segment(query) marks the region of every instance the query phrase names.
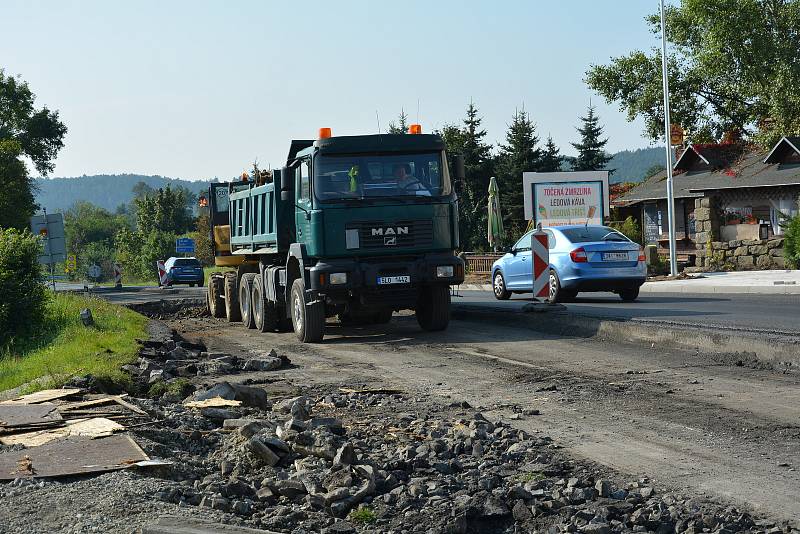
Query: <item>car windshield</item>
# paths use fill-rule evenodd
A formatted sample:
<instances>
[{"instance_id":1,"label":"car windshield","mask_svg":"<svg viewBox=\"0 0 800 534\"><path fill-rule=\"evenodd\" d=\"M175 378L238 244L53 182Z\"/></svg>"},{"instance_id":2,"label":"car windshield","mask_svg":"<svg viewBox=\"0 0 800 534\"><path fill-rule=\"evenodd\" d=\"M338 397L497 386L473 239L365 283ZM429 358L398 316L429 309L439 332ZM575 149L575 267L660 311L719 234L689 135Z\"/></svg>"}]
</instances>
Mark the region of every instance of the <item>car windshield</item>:
<instances>
[{"instance_id":1,"label":"car windshield","mask_svg":"<svg viewBox=\"0 0 800 534\"><path fill-rule=\"evenodd\" d=\"M450 194L450 184L447 166L443 159L443 153L438 151L425 153L380 155L346 155L320 156L315 161L315 170L314 185L316 197L320 200L359 199L375 197L442 197Z\"/></svg>"},{"instance_id":2,"label":"car windshield","mask_svg":"<svg viewBox=\"0 0 800 534\"><path fill-rule=\"evenodd\" d=\"M173 266L180 267L199 267L200 265L198 260L194 259L176 259Z\"/></svg>"},{"instance_id":3,"label":"car windshield","mask_svg":"<svg viewBox=\"0 0 800 534\"><path fill-rule=\"evenodd\" d=\"M580 243L604 241L618 241L627 242L630 240L622 234L611 228L598 226L587 226L576 228L562 228L560 230L569 241L573 243Z\"/></svg>"}]
</instances>

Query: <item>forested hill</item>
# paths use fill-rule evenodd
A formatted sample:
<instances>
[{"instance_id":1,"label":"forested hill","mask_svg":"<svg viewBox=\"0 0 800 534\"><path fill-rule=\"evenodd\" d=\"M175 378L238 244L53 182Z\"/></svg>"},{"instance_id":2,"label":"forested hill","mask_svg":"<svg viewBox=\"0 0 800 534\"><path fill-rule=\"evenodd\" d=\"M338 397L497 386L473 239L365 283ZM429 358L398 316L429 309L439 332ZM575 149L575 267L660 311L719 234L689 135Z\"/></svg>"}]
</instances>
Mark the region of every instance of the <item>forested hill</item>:
<instances>
[{"instance_id":1,"label":"forested hill","mask_svg":"<svg viewBox=\"0 0 800 534\"><path fill-rule=\"evenodd\" d=\"M143 182L155 189L169 184L173 187L182 186L197 194L208 188L208 181L193 181L157 176L149 176L134 174L121 174L119 175L97 175L68 178L40 178L35 180L38 190L36 197L38 204L51 212L65 211L74 205L76 201L87 201L111 211L115 210L119 205L129 203L134 197L132 190L135 184ZM655 165L664 165L664 149L656 147L616 152L607 167L616 171L611 175L611 182L637 182L646 178L646 172ZM569 170L569 162L565 161L564 170Z\"/></svg>"},{"instance_id":2,"label":"forested hill","mask_svg":"<svg viewBox=\"0 0 800 534\"><path fill-rule=\"evenodd\" d=\"M132 189L139 182L143 182L155 189L163 187L169 184L173 187L182 186L195 193L208 189L208 181L193 181L155 176L149 176L133 174L121 174L119 175L101 175L83 176L72 178L40 178L35 180L38 190L36 197L38 204L51 212L66 211L78 201L87 201L111 211L115 210L119 205L130 202L134 196Z\"/></svg>"},{"instance_id":3,"label":"forested hill","mask_svg":"<svg viewBox=\"0 0 800 534\"><path fill-rule=\"evenodd\" d=\"M626 150L614 154L608 165L608 169L615 169L610 178L611 183L626 182L639 182L648 177L648 171L657 165L664 167L666 157L664 147L653 147L633 150Z\"/></svg>"}]
</instances>

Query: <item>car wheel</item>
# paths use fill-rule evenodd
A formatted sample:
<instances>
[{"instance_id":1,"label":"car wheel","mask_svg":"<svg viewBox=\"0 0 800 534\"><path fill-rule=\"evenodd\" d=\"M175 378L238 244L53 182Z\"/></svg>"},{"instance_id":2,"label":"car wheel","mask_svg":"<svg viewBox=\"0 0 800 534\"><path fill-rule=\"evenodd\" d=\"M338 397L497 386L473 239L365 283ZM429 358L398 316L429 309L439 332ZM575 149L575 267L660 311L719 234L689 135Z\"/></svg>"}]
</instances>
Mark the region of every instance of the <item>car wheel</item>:
<instances>
[{"instance_id":1,"label":"car wheel","mask_svg":"<svg viewBox=\"0 0 800 534\"><path fill-rule=\"evenodd\" d=\"M497 271L493 279L493 291L494 295L497 300L508 300L511 294L506 288L504 277L500 271Z\"/></svg>"},{"instance_id":2,"label":"car wheel","mask_svg":"<svg viewBox=\"0 0 800 534\"><path fill-rule=\"evenodd\" d=\"M561 302L563 301L565 296L564 292L561 288L560 281L556 272L551 269L549 273L549 291L548 302L552 303Z\"/></svg>"},{"instance_id":3,"label":"car wheel","mask_svg":"<svg viewBox=\"0 0 800 534\"><path fill-rule=\"evenodd\" d=\"M631 288L620 290L619 294L623 302L634 302L638 298L639 292L639 287Z\"/></svg>"}]
</instances>

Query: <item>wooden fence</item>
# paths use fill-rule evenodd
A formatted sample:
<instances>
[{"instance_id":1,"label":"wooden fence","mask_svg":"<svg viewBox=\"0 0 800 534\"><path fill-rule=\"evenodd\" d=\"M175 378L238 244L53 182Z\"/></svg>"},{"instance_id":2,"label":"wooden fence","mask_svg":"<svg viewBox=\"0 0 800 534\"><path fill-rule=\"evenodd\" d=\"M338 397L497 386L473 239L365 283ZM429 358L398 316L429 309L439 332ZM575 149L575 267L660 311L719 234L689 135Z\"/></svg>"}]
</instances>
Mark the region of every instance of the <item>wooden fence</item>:
<instances>
[{"instance_id":1,"label":"wooden fence","mask_svg":"<svg viewBox=\"0 0 800 534\"><path fill-rule=\"evenodd\" d=\"M466 263L466 272L473 274L490 274L492 265L498 258L502 257L502 254L465 254L464 259Z\"/></svg>"}]
</instances>

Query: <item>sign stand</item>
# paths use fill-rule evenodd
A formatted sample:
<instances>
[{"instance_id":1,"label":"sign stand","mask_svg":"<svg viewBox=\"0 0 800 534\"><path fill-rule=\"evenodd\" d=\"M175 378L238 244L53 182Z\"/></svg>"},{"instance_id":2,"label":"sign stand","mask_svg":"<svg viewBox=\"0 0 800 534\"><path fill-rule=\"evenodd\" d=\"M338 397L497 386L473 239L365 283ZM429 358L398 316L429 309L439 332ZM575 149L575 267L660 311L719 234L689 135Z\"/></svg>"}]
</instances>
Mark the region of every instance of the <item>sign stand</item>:
<instances>
[{"instance_id":1,"label":"sign stand","mask_svg":"<svg viewBox=\"0 0 800 534\"><path fill-rule=\"evenodd\" d=\"M114 271L115 288L121 291L122 287L122 273L120 265L118 263L114 263L113 267Z\"/></svg>"}]
</instances>

